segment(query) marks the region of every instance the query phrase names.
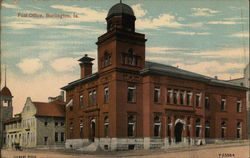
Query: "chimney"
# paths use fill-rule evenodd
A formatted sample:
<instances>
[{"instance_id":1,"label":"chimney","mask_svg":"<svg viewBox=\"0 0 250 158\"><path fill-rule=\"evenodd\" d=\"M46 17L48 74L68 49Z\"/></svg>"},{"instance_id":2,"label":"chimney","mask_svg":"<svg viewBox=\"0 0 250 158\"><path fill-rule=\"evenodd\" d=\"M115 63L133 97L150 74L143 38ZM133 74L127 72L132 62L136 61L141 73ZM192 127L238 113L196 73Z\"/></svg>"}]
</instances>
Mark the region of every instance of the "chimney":
<instances>
[{"instance_id":1,"label":"chimney","mask_svg":"<svg viewBox=\"0 0 250 158\"><path fill-rule=\"evenodd\" d=\"M88 56L86 53L85 56L77 61L80 61L80 65L79 63L81 70L81 76L79 77L84 78L92 74L92 67L93 63L91 62L95 59L93 58L88 57Z\"/></svg>"},{"instance_id":2,"label":"chimney","mask_svg":"<svg viewBox=\"0 0 250 158\"><path fill-rule=\"evenodd\" d=\"M216 79L218 79L218 76L213 77Z\"/></svg>"}]
</instances>

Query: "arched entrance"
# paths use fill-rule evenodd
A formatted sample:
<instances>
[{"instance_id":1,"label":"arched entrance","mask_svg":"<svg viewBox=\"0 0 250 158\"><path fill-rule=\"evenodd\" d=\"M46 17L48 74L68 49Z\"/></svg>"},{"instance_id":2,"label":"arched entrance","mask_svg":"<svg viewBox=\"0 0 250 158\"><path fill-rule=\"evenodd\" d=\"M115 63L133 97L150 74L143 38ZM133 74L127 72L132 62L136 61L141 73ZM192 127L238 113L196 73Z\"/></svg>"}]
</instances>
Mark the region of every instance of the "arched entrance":
<instances>
[{"instance_id":1,"label":"arched entrance","mask_svg":"<svg viewBox=\"0 0 250 158\"><path fill-rule=\"evenodd\" d=\"M95 119L93 119L92 121L91 119L90 126L90 141L94 142L95 134L95 130L96 126L95 128L96 124Z\"/></svg>"},{"instance_id":2,"label":"arched entrance","mask_svg":"<svg viewBox=\"0 0 250 158\"><path fill-rule=\"evenodd\" d=\"M179 122L177 124L176 122L175 129L175 137L176 143L183 141L182 140L182 135L183 127L183 123Z\"/></svg>"}]
</instances>

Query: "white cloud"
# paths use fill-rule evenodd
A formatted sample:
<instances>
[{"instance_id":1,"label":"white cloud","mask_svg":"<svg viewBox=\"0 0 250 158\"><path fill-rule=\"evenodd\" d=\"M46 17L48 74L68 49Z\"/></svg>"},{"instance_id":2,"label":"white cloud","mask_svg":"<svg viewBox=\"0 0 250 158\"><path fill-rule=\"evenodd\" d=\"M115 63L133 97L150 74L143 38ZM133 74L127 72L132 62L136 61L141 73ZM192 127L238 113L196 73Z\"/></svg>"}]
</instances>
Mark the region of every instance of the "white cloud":
<instances>
[{"instance_id":1,"label":"white cloud","mask_svg":"<svg viewBox=\"0 0 250 158\"><path fill-rule=\"evenodd\" d=\"M16 22L12 22L8 23L3 23L2 26L6 26L11 27L14 29L26 29L37 28L37 25L32 24L28 23Z\"/></svg>"},{"instance_id":2,"label":"white cloud","mask_svg":"<svg viewBox=\"0 0 250 158\"><path fill-rule=\"evenodd\" d=\"M150 18L138 19L136 22L136 28L139 29L159 29L161 27L167 27L178 28L183 26L184 25L175 20L178 19L174 16L169 14L162 14L160 15L156 18Z\"/></svg>"},{"instance_id":3,"label":"white cloud","mask_svg":"<svg viewBox=\"0 0 250 158\"><path fill-rule=\"evenodd\" d=\"M22 72L26 74L30 74L34 73L43 68L43 65L40 59L38 58L27 58L29 59L24 59L19 63L17 65L22 71Z\"/></svg>"},{"instance_id":4,"label":"white cloud","mask_svg":"<svg viewBox=\"0 0 250 158\"><path fill-rule=\"evenodd\" d=\"M61 72L66 71L72 71L78 66L78 62L76 61L79 59L66 57L64 58L59 58L54 60L50 62L51 67L57 71Z\"/></svg>"},{"instance_id":5,"label":"white cloud","mask_svg":"<svg viewBox=\"0 0 250 158\"><path fill-rule=\"evenodd\" d=\"M52 28L66 29L83 29L85 28L79 25L51 25L47 27Z\"/></svg>"},{"instance_id":6,"label":"white cloud","mask_svg":"<svg viewBox=\"0 0 250 158\"><path fill-rule=\"evenodd\" d=\"M194 23L184 24L184 26L189 27L201 27L205 24L202 22L196 22L198 23Z\"/></svg>"},{"instance_id":7,"label":"white cloud","mask_svg":"<svg viewBox=\"0 0 250 158\"><path fill-rule=\"evenodd\" d=\"M86 54L91 57L93 57L97 55L97 51L86 51L82 52L73 52L69 54L76 55L80 55L84 56Z\"/></svg>"},{"instance_id":8,"label":"white cloud","mask_svg":"<svg viewBox=\"0 0 250 158\"><path fill-rule=\"evenodd\" d=\"M141 4L135 4L137 5L133 5L131 6L134 12L136 17L139 18L147 14L147 10L142 9Z\"/></svg>"},{"instance_id":9,"label":"white cloud","mask_svg":"<svg viewBox=\"0 0 250 158\"><path fill-rule=\"evenodd\" d=\"M171 61L180 61L180 59L178 58L162 57L157 57L147 56L146 59L147 60L155 62L162 62L160 63L164 62L166 65L166 62Z\"/></svg>"},{"instance_id":10,"label":"white cloud","mask_svg":"<svg viewBox=\"0 0 250 158\"><path fill-rule=\"evenodd\" d=\"M48 61L58 56L59 55L54 52L49 52L45 53L43 52L39 54L39 59L43 60L44 61Z\"/></svg>"},{"instance_id":11,"label":"white cloud","mask_svg":"<svg viewBox=\"0 0 250 158\"><path fill-rule=\"evenodd\" d=\"M245 66L245 64L239 63L225 63L221 64L220 62L214 61L208 61L206 62L200 62L195 64L185 65L182 63L177 63L173 64L176 66L177 65L182 69L183 69L197 73L212 77L217 76L220 78L218 79L229 79L230 74L231 76L234 74L226 73L224 73L233 69L242 70Z\"/></svg>"},{"instance_id":12,"label":"white cloud","mask_svg":"<svg viewBox=\"0 0 250 158\"><path fill-rule=\"evenodd\" d=\"M175 51L185 51L183 50L187 51L192 50L194 49L186 48L179 48L163 47L146 47L146 53L153 54L161 54L165 55L166 54L173 53Z\"/></svg>"},{"instance_id":13,"label":"white cloud","mask_svg":"<svg viewBox=\"0 0 250 158\"><path fill-rule=\"evenodd\" d=\"M233 48L235 49L227 48L229 49L224 49L216 51L206 51L202 52L188 53L189 55L198 56L202 57L203 58L218 59L222 58L220 59L233 59L246 58L247 60L248 56L248 53L245 53L248 52L249 51L242 48ZM247 51L245 52L243 51Z\"/></svg>"},{"instance_id":14,"label":"white cloud","mask_svg":"<svg viewBox=\"0 0 250 158\"><path fill-rule=\"evenodd\" d=\"M191 15L192 16L206 16L204 17L214 16L214 14L218 13L221 11L214 10L207 8L191 8L193 12Z\"/></svg>"},{"instance_id":15,"label":"white cloud","mask_svg":"<svg viewBox=\"0 0 250 158\"><path fill-rule=\"evenodd\" d=\"M3 2L1 6L7 8L15 9L18 8L18 7L19 6L10 4L4 3Z\"/></svg>"},{"instance_id":16,"label":"white cloud","mask_svg":"<svg viewBox=\"0 0 250 158\"><path fill-rule=\"evenodd\" d=\"M236 33L231 35L231 37L245 38L249 38L249 33L245 32L247 33Z\"/></svg>"},{"instance_id":17,"label":"white cloud","mask_svg":"<svg viewBox=\"0 0 250 158\"><path fill-rule=\"evenodd\" d=\"M207 23L210 24L222 24L227 25L236 24L240 24L238 22L232 21L211 21Z\"/></svg>"},{"instance_id":18,"label":"white cloud","mask_svg":"<svg viewBox=\"0 0 250 158\"><path fill-rule=\"evenodd\" d=\"M177 31L175 32L170 32L170 33L184 35L209 35L212 33L206 32L187 32L181 31Z\"/></svg>"}]
</instances>

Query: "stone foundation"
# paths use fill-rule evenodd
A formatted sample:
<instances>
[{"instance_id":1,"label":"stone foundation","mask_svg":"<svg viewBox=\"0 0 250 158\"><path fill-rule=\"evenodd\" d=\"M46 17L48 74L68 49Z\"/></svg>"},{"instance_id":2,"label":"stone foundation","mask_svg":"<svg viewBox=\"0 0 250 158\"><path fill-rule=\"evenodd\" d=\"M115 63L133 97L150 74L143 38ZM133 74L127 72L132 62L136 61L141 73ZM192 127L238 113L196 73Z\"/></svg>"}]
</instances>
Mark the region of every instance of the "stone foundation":
<instances>
[{"instance_id":1,"label":"stone foundation","mask_svg":"<svg viewBox=\"0 0 250 158\"><path fill-rule=\"evenodd\" d=\"M65 148L68 149L79 149L87 146L93 143L98 146L101 150L108 151L117 151L126 150L155 149L166 149L175 147L182 147L192 145L205 145L206 143L205 139L195 138L183 138L181 142L176 143L174 138L152 138L146 137L144 138L96 138L95 137L94 142L90 142L89 139L67 139L65 144Z\"/></svg>"}]
</instances>

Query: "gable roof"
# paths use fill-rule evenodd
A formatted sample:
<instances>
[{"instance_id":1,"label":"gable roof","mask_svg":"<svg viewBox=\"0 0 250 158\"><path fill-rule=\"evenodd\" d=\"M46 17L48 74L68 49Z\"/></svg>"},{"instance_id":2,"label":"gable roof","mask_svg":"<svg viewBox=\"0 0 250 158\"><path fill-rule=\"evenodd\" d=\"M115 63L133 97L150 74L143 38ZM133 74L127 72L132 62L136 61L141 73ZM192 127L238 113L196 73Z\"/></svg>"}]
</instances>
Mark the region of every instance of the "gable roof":
<instances>
[{"instance_id":1,"label":"gable roof","mask_svg":"<svg viewBox=\"0 0 250 158\"><path fill-rule=\"evenodd\" d=\"M35 117L36 116L42 116L59 117L65 117L65 102L58 101L55 101L47 103L45 102L33 102L33 103L35 106L37 110Z\"/></svg>"}]
</instances>

